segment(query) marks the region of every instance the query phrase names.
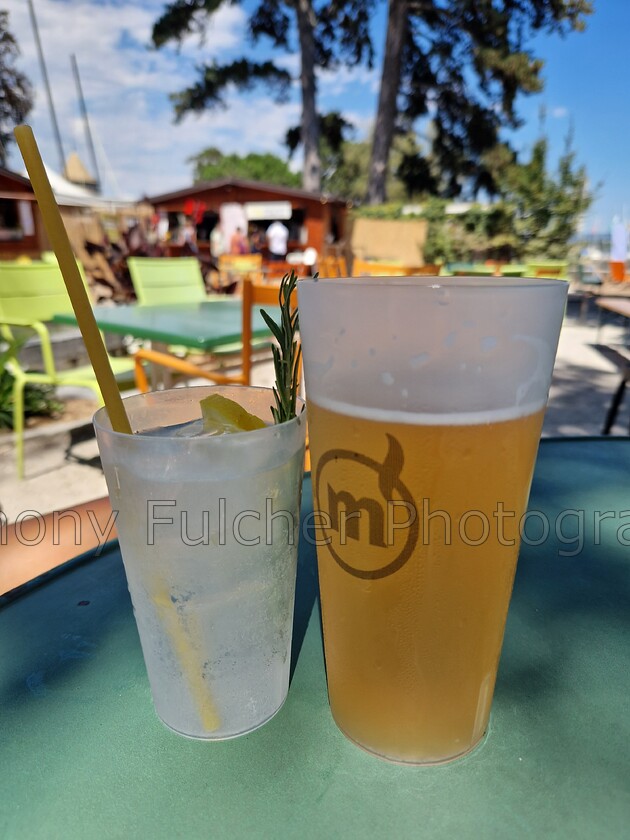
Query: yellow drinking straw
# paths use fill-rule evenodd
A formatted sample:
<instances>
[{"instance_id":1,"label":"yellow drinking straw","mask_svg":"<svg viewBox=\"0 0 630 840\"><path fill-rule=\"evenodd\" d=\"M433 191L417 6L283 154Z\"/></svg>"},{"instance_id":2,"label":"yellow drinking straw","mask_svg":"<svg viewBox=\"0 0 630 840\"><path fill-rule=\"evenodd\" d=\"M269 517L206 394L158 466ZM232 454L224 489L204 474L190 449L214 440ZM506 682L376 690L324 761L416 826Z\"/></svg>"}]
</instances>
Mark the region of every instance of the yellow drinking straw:
<instances>
[{"instance_id":1,"label":"yellow drinking straw","mask_svg":"<svg viewBox=\"0 0 630 840\"><path fill-rule=\"evenodd\" d=\"M31 126L23 125L15 128L14 133L28 172L43 219L49 239L58 261L81 333L105 403L113 431L131 434L131 429L105 347L96 323L90 302L77 265ZM172 606L166 590L158 588L153 597L156 607L161 616L183 671L188 675L191 692L198 709L203 726L209 731L216 730L220 724L218 713L205 687L203 677L192 660L187 641L172 610Z\"/></svg>"},{"instance_id":2,"label":"yellow drinking straw","mask_svg":"<svg viewBox=\"0 0 630 840\"><path fill-rule=\"evenodd\" d=\"M58 261L81 333L114 431L131 434L131 428L103 341L97 326L87 292L83 282L51 187L31 127L26 124L15 128L14 133L28 172L50 242Z\"/></svg>"}]
</instances>

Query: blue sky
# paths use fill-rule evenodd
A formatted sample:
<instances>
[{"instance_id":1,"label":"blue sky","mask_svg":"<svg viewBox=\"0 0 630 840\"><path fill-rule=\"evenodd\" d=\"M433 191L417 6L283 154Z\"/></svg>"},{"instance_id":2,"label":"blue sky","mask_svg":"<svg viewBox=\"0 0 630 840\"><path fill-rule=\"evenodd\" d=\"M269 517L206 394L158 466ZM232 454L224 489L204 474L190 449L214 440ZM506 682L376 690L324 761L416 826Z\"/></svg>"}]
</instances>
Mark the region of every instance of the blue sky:
<instances>
[{"instance_id":1,"label":"blue sky","mask_svg":"<svg viewBox=\"0 0 630 840\"><path fill-rule=\"evenodd\" d=\"M287 128L299 122L298 53L284 56L281 62L296 79L289 104L277 106L262 88L249 96L230 96L227 110L207 112L200 117L191 116L175 126L168 94L192 83L195 63L213 58L221 61L242 54L246 19L243 6L229 6L216 14L202 51L195 36L187 40L180 51L169 48L157 51L147 49L152 25L164 6L164 0L33 0L66 154L75 149L90 167L70 61L71 53L76 55L106 193L137 197L183 187L191 182L190 156L211 145L226 153L271 152L284 156L282 141ZM578 161L585 164L592 187L598 186L598 198L583 223L586 232L607 232L614 215L630 217L630 121L626 66L630 28L630 0L594 0L595 12L589 19L585 33L537 38L534 51L545 61L543 94L520 99L518 109L526 124L511 137L515 147L526 155L540 130L539 111L544 107L553 163L561 152L570 125ZM359 68L323 74L319 79L319 106L322 111L338 108L356 125L356 139L365 137L374 118L379 71ZM22 50L18 65L29 77L36 89L36 106L29 119L47 164L58 170L59 166L26 0L5 0L0 6L8 10L10 27ZM19 172L24 168L15 149L10 154L10 165Z\"/></svg>"}]
</instances>

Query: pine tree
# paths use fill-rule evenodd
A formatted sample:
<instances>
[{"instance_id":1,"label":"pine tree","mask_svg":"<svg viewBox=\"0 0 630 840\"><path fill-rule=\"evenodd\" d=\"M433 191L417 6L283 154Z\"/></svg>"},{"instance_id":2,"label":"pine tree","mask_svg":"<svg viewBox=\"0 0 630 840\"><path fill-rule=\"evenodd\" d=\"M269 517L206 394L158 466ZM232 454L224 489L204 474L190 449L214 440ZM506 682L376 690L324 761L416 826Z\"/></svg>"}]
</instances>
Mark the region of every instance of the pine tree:
<instances>
[{"instance_id":1,"label":"pine tree","mask_svg":"<svg viewBox=\"0 0 630 840\"><path fill-rule=\"evenodd\" d=\"M519 126L515 105L517 95L537 92L542 88L541 71L544 63L533 56L527 45L537 32L564 34L584 29L584 17L593 10L590 0L389 0L387 28L380 91L372 150L367 196L369 203L382 203L386 197L386 180L390 151L395 130L402 127L409 129L418 118L432 116L434 133L432 155L441 175L440 193L448 197L458 196L464 183L476 180L476 186L496 192L490 171L483 166L483 154L498 144L500 128Z\"/></svg>"},{"instance_id":2,"label":"pine tree","mask_svg":"<svg viewBox=\"0 0 630 840\"><path fill-rule=\"evenodd\" d=\"M7 11L0 11L0 166L6 166L9 145L13 140L12 128L24 121L31 110L33 105L33 94L31 85L27 77L15 68L15 62L20 53L16 40L9 30L9 20Z\"/></svg>"},{"instance_id":3,"label":"pine tree","mask_svg":"<svg viewBox=\"0 0 630 840\"><path fill-rule=\"evenodd\" d=\"M259 0L248 19L248 34L253 43L266 38L276 50L284 54L294 51L293 40L297 40L301 60L300 77L302 108L300 127L300 138L304 153L303 188L316 193L321 187L321 165L319 143L320 120L316 103L316 68L333 68L341 59L352 65L372 58L372 45L369 35L370 3L363 0L331 0L316 7L313 0ZM288 71L272 61L256 62L244 57L225 64L214 63L200 67L197 82L190 87L172 95L176 118L181 119L188 113L223 106L226 87L232 86L242 91L260 83L269 87L279 103L287 100L292 79ZM207 35L207 23L223 4L232 4L234 0L173 0L153 26L152 43L158 48L171 41L180 42L190 34Z\"/></svg>"}]
</instances>

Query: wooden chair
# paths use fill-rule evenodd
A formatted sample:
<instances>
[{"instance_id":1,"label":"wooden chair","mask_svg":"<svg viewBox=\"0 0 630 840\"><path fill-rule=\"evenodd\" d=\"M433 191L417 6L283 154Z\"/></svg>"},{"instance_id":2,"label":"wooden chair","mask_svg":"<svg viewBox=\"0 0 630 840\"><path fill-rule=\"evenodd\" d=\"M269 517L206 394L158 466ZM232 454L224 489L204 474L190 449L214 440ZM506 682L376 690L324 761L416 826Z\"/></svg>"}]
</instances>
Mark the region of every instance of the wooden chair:
<instances>
[{"instance_id":1,"label":"wooden chair","mask_svg":"<svg viewBox=\"0 0 630 840\"><path fill-rule=\"evenodd\" d=\"M414 271L414 275L423 276L439 276L442 266L438 264L431 264L427 263L417 268Z\"/></svg>"},{"instance_id":2,"label":"wooden chair","mask_svg":"<svg viewBox=\"0 0 630 840\"><path fill-rule=\"evenodd\" d=\"M311 269L302 263L294 263L283 260L271 260L264 263L263 270L263 276L266 282L272 282L280 281L285 275L290 274L292 270L299 276L304 276Z\"/></svg>"},{"instance_id":3,"label":"wooden chair","mask_svg":"<svg viewBox=\"0 0 630 840\"><path fill-rule=\"evenodd\" d=\"M7 346L3 354L4 365L14 378L12 389L13 407L13 422L16 445L17 470L19 478L24 478L24 389L28 383L58 386L64 385L90 388L102 403L101 393L93 371L90 365L63 370L56 369L51 338L45 322L51 321L54 315L73 311L60 269L55 263L41 263L4 265L0 268L0 333ZM16 327L27 334L34 333L40 341L42 357L42 371L25 371L18 357L21 342L15 331ZM115 375L122 384L133 384L134 361L130 359L109 357Z\"/></svg>"},{"instance_id":4,"label":"wooden chair","mask_svg":"<svg viewBox=\"0 0 630 840\"><path fill-rule=\"evenodd\" d=\"M340 272L340 268L338 258L334 255L327 255L320 258L317 265L319 276L323 278L338 278L343 276Z\"/></svg>"},{"instance_id":5,"label":"wooden chair","mask_svg":"<svg viewBox=\"0 0 630 840\"><path fill-rule=\"evenodd\" d=\"M278 307L279 285L255 283L247 277L243 279L242 296L242 329L241 372L237 374L227 374L220 371L203 369L191 361L177 358L171 354L147 349L140 349L135 355L135 376L137 388L145 394L149 389L149 382L142 363L148 362L187 377L199 377L221 384L250 384L253 359L253 352L259 348L259 343L252 339L252 314L254 306L264 305L272 307ZM292 305L297 305L297 300L292 301ZM266 344L271 343L265 339Z\"/></svg>"},{"instance_id":6,"label":"wooden chair","mask_svg":"<svg viewBox=\"0 0 630 840\"><path fill-rule=\"evenodd\" d=\"M262 277L263 259L261 254L247 254L241 255L221 254L218 260L218 280L220 288L225 288L233 284L237 286L246 278L248 278L255 282L261 281Z\"/></svg>"},{"instance_id":7,"label":"wooden chair","mask_svg":"<svg viewBox=\"0 0 630 840\"><path fill-rule=\"evenodd\" d=\"M350 273L348 269L346 258L342 255L329 254L318 260L317 266L320 278L330 278L351 277Z\"/></svg>"},{"instance_id":8,"label":"wooden chair","mask_svg":"<svg viewBox=\"0 0 630 840\"><path fill-rule=\"evenodd\" d=\"M391 263L374 260L359 259L355 258L353 262L353 268L352 273L354 277L365 276L410 276L417 275L422 273L423 266L409 266L392 262Z\"/></svg>"}]
</instances>

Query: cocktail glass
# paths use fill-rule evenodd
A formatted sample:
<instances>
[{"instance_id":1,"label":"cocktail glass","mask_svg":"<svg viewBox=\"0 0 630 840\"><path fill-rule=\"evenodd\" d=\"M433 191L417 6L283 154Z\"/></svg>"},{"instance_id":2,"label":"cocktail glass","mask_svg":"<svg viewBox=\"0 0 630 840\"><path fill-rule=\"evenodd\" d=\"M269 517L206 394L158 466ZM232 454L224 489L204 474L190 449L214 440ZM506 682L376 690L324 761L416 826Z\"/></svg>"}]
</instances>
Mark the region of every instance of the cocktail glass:
<instances>
[{"instance_id":1,"label":"cocktail glass","mask_svg":"<svg viewBox=\"0 0 630 840\"><path fill-rule=\"evenodd\" d=\"M215 740L236 737L260 727L278 711L286 698L288 686L305 436L305 414L285 423L251 431L213 436L186 436L186 424L201 417L200 400L212 393L220 393L271 424L272 391L259 388L205 386L175 389L130 397L124 401L134 435L113 432L105 408L96 413L94 423L111 502L115 512L121 550L156 712L168 727L188 737Z\"/></svg>"}]
</instances>

